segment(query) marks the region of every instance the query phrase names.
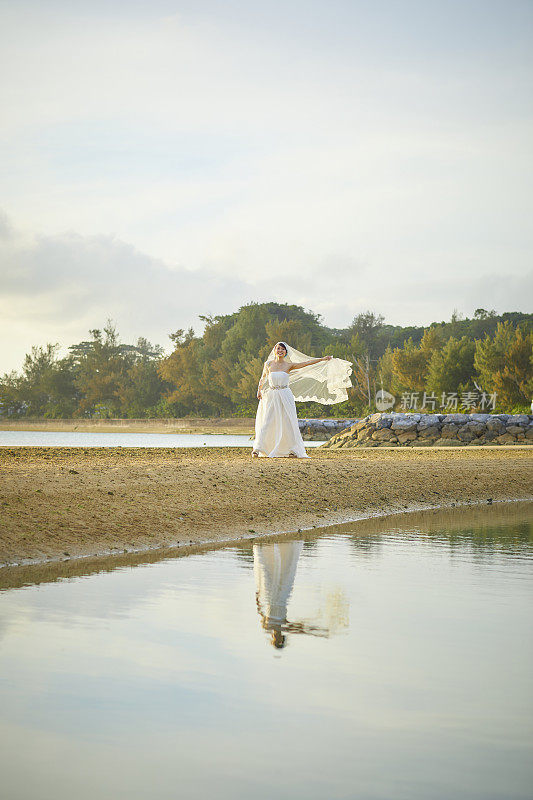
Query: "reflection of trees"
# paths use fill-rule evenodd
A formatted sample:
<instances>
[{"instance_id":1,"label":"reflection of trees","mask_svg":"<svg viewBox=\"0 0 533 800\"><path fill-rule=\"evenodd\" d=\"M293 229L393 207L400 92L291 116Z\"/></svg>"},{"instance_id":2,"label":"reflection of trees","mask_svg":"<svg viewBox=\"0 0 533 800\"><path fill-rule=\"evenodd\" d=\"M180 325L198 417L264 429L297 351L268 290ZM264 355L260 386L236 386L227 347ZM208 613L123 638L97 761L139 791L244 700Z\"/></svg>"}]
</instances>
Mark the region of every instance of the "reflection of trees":
<instances>
[{"instance_id":1,"label":"reflection of trees","mask_svg":"<svg viewBox=\"0 0 533 800\"><path fill-rule=\"evenodd\" d=\"M238 562L242 562L247 565L253 566L254 561L253 554L250 544L246 547L235 547L234 552Z\"/></svg>"},{"instance_id":2,"label":"reflection of trees","mask_svg":"<svg viewBox=\"0 0 533 800\"><path fill-rule=\"evenodd\" d=\"M444 530L440 532L432 532L427 535L429 539L446 538L452 552L468 549L473 550L478 557L489 557L497 555L502 552L523 552L524 548L533 546L533 523L523 521L510 525L486 525L478 527L468 527L461 531L455 531L451 532Z\"/></svg>"},{"instance_id":3,"label":"reflection of trees","mask_svg":"<svg viewBox=\"0 0 533 800\"><path fill-rule=\"evenodd\" d=\"M367 534L360 530L357 535L351 535L349 539L354 552L357 557L373 557L380 554L386 542L386 537L391 535L396 536L404 534L417 536L420 540L442 545L446 543L452 554L469 550L475 552L477 557L491 557L503 552L522 552L526 546L533 547L533 525L528 522L521 522L514 525L499 525L476 527L466 527L460 530L450 530L444 527L428 531L421 526L409 526L406 519L404 529L389 524L389 529L379 536Z\"/></svg>"},{"instance_id":4,"label":"reflection of trees","mask_svg":"<svg viewBox=\"0 0 533 800\"><path fill-rule=\"evenodd\" d=\"M349 537L352 547L358 556L364 556L369 557L378 555L382 549L382 536L377 536L358 534Z\"/></svg>"},{"instance_id":5,"label":"reflection of trees","mask_svg":"<svg viewBox=\"0 0 533 800\"><path fill-rule=\"evenodd\" d=\"M386 536L410 534L432 542L446 543L452 553L469 550L475 551L478 557L488 557L503 552L523 552L524 548L533 547L533 503L509 503L503 504L442 509L391 516L362 521L352 524L353 533L346 531L353 549L357 556L376 556L384 545Z\"/></svg>"},{"instance_id":6,"label":"reflection of trees","mask_svg":"<svg viewBox=\"0 0 533 800\"><path fill-rule=\"evenodd\" d=\"M314 617L288 621L287 616L287 605L292 592L299 557L304 547L303 541L284 541L277 543L254 545L254 571L256 582L256 603L263 630L270 632L272 645L280 650L286 645L288 634L304 634L317 637L327 638L339 630L348 626L348 604L342 591L338 590L326 594L324 606Z\"/></svg>"}]
</instances>

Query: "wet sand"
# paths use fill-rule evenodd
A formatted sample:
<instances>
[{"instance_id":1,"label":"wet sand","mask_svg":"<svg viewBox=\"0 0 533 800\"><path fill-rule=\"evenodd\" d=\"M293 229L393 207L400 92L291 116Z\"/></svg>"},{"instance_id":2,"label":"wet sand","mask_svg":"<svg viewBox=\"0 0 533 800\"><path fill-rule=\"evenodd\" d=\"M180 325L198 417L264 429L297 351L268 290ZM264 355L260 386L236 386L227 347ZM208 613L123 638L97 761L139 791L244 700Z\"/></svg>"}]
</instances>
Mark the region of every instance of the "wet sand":
<instances>
[{"instance_id":1,"label":"wet sand","mask_svg":"<svg viewBox=\"0 0 533 800\"><path fill-rule=\"evenodd\" d=\"M188 548L211 542L215 543L322 526L382 514L457 504L533 498L533 453L530 447L432 449L375 449L351 451L310 450L310 459L251 459L248 451L238 448L161 449L20 447L0 449L0 566L175 546Z\"/></svg>"}]
</instances>

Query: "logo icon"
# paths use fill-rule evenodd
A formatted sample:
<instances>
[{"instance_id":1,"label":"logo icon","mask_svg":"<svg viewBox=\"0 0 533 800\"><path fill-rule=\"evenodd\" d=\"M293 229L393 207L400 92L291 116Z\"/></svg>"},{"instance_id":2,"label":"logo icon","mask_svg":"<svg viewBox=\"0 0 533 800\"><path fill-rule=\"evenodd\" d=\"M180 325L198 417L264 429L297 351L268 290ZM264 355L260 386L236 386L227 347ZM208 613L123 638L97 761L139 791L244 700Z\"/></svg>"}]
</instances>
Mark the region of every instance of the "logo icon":
<instances>
[{"instance_id":1,"label":"logo icon","mask_svg":"<svg viewBox=\"0 0 533 800\"><path fill-rule=\"evenodd\" d=\"M381 389L376 392L375 398L375 402L377 410L381 412L386 411L392 408L396 401L396 397L385 390Z\"/></svg>"}]
</instances>

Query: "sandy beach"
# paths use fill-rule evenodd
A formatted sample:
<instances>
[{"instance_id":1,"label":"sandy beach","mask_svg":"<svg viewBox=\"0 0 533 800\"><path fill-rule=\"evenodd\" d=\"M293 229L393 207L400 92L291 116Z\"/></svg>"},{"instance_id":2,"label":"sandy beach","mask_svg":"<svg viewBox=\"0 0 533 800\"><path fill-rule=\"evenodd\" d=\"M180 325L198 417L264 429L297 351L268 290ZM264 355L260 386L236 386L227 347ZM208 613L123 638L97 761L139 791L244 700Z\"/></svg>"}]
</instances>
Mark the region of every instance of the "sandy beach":
<instances>
[{"instance_id":1,"label":"sandy beach","mask_svg":"<svg viewBox=\"0 0 533 800\"><path fill-rule=\"evenodd\" d=\"M311 450L309 459L251 459L248 451L237 448L167 449L90 448L0 448L0 565L41 562L173 546L188 548L211 542L215 543L314 528L372 516L441 506L533 498L533 453L530 447L514 447L433 449L423 448L345 451Z\"/></svg>"}]
</instances>

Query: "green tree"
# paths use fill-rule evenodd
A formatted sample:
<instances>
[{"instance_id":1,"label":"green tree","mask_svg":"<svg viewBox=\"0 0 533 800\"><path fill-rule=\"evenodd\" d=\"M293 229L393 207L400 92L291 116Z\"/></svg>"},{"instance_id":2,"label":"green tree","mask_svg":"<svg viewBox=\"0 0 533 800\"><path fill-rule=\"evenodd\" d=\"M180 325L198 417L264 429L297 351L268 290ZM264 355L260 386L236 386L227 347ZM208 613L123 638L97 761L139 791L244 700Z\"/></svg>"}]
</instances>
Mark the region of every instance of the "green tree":
<instances>
[{"instance_id":1,"label":"green tree","mask_svg":"<svg viewBox=\"0 0 533 800\"><path fill-rule=\"evenodd\" d=\"M75 363L76 370L75 383L80 395L78 413L84 416L102 416L107 418L121 416L122 408L121 399L128 383L128 373L135 362L135 346L120 344L114 323L109 319L102 332L99 328L91 330L91 340L74 345L69 348Z\"/></svg>"},{"instance_id":2,"label":"green tree","mask_svg":"<svg viewBox=\"0 0 533 800\"><path fill-rule=\"evenodd\" d=\"M158 370L159 362L163 354L163 349L157 345L152 345L146 338L140 337L132 352L133 362L127 371L124 379L119 386L118 393L122 415L132 418L151 416L157 416L159 412L159 406L163 393L168 389L168 385L161 377Z\"/></svg>"},{"instance_id":3,"label":"green tree","mask_svg":"<svg viewBox=\"0 0 533 800\"><path fill-rule=\"evenodd\" d=\"M74 413L77 403L77 394L73 378L71 359L58 359L57 352L59 345L50 343L42 347L33 346L30 354L26 354L21 376L14 371L4 376L0 382L0 395L2 407L2 413L6 414L33 417L41 416L52 417L70 416Z\"/></svg>"},{"instance_id":4,"label":"green tree","mask_svg":"<svg viewBox=\"0 0 533 800\"><path fill-rule=\"evenodd\" d=\"M173 339L176 349L159 365L159 373L171 386L166 399L177 404L186 413L230 414L235 413L254 413L256 406L256 390L265 360L276 341L286 339L299 349L307 350L312 355L325 346L330 337L317 316L300 307L274 303L250 303L234 314L214 317L200 317L206 326L202 337L187 336L181 331Z\"/></svg>"},{"instance_id":5,"label":"green tree","mask_svg":"<svg viewBox=\"0 0 533 800\"><path fill-rule=\"evenodd\" d=\"M512 407L518 404L529 404L533 391L533 333L519 327L515 328L510 322L499 322L493 338L488 336L476 343L474 363L479 375L481 387L486 391L496 392L499 404L503 407Z\"/></svg>"},{"instance_id":6,"label":"green tree","mask_svg":"<svg viewBox=\"0 0 533 800\"><path fill-rule=\"evenodd\" d=\"M471 391L475 389L474 380L474 363L475 343L464 336L459 340L452 337L446 343L442 349L434 351L428 366L427 379L427 389L435 393Z\"/></svg>"},{"instance_id":7,"label":"green tree","mask_svg":"<svg viewBox=\"0 0 533 800\"><path fill-rule=\"evenodd\" d=\"M403 348L397 348L393 351L391 360L394 378L394 382L393 387L394 391L416 391L421 390L425 387L427 375L428 361L428 353L419 346L416 346L411 338L405 344Z\"/></svg>"},{"instance_id":8,"label":"green tree","mask_svg":"<svg viewBox=\"0 0 533 800\"><path fill-rule=\"evenodd\" d=\"M355 334L363 344L370 360L376 360L381 353L380 343L384 325L384 317L371 311L367 311L357 315L353 320L348 330L351 339Z\"/></svg>"}]
</instances>

